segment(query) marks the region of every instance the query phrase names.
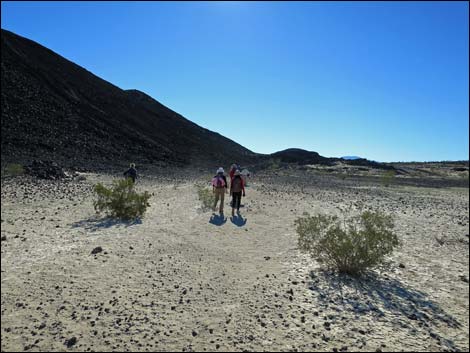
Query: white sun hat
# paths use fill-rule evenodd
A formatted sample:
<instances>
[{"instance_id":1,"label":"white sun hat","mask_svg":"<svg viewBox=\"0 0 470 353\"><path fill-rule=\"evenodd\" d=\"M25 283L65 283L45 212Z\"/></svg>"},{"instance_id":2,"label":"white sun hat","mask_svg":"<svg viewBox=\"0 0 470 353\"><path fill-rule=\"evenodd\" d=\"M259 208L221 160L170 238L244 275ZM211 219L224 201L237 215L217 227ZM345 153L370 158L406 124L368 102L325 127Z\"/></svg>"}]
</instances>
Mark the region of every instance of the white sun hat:
<instances>
[{"instance_id":1,"label":"white sun hat","mask_svg":"<svg viewBox=\"0 0 470 353\"><path fill-rule=\"evenodd\" d=\"M221 166L219 169L218 167L217 173L224 173L224 170Z\"/></svg>"}]
</instances>

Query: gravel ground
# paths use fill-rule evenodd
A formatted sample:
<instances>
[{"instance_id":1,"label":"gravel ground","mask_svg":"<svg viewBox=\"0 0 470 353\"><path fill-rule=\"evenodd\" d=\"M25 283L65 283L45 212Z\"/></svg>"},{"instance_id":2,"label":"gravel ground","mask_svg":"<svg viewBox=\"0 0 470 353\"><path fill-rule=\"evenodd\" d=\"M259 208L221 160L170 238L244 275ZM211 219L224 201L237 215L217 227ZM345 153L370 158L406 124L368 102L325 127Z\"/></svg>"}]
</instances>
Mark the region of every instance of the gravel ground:
<instances>
[{"instance_id":1,"label":"gravel ground","mask_svg":"<svg viewBox=\"0 0 470 353\"><path fill-rule=\"evenodd\" d=\"M227 198L224 218L203 210L197 196L197 185L208 183L210 175L202 177L183 172L144 176L135 187L153 193L150 207L142 220L135 222L114 221L94 214L92 187L98 181L110 183L113 176L87 173L84 180L42 181L24 177L2 179L1 204L1 351L123 351L404 351L468 351L469 347L469 189L424 183L425 187L403 182L387 187L371 179L342 178L320 173L286 170L254 174L247 188L240 217L231 218ZM360 280L334 274L324 269L308 256L298 251L294 220L305 212L339 214L368 208L381 210L394 215L397 233L404 245L392 255L390 269L372 272Z\"/></svg>"}]
</instances>

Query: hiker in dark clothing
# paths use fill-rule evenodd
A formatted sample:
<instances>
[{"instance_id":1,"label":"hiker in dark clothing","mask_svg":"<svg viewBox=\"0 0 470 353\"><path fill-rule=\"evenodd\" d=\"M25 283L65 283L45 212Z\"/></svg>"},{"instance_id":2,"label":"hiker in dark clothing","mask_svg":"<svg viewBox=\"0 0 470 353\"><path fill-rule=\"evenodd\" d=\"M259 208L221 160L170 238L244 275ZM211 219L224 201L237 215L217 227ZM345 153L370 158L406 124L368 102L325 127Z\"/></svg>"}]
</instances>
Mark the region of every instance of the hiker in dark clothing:
<instances>
[{"instance_id":1,"label":"hiker in dark clothing","mask_svg":"<svg viewBox=\"0 0 470 353\"><path fill-rule=\"evenodd\" d=\"M245 197L245 193L244 182L240 174L240 170L236 170L230 186L230 192L232 195L232 216L234 216L234 212L236 207L237 208L237 212L239 215L239 211L241 202L242 193Z\"/></svg>"},{"instance_id":2,"label":"hiker in dark clothing","mask_svg":"<svg viewBox=\"0 0 470 353\"><path fill-rule=\"evenodd\" d=\"M135 164L131 162L130 167L125 173L124 171L124 176L127 178L131 178L133 183L135 183L137 176L137 172L135 168Z\"/></svg>"}]
</instances>

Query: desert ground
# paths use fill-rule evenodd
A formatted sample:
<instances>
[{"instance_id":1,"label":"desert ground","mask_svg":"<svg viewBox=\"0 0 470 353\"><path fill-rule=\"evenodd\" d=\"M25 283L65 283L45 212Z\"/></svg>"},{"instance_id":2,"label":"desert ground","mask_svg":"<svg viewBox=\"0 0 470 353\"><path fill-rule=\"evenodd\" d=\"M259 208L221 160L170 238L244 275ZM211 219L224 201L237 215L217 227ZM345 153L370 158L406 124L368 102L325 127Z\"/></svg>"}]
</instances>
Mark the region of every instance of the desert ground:
<instances>
[{"instance_id":1,"label":"desert ground","mask_svg":"<svg viewBox=\"0 0 470 353\"><path fill-rule=\"evenodd\" d=\"M379 178L341 175L314 169L266 171L253 174L249 180L240 217L231 218L227 197L224 218L203 209L197 195L198 185L209 185L210 173L143 173L135 188L153 193L148 211L141 220L133 222L111 220L94 212L92 186L98 182L108 184L121 174L80 173L80 178L58 181L38 180L28 176L1 179L1 351L374 351L469 351L469 183L455 182L396 182L386 187ZM298 250L294 221L305 212L334 214L353 213L362 209L378 209L393 215L402 246L392 254L388 268L374 271L360 279L334 274ZM103 251L91 254L99 246Z\"/></svg>"}]
</instances>

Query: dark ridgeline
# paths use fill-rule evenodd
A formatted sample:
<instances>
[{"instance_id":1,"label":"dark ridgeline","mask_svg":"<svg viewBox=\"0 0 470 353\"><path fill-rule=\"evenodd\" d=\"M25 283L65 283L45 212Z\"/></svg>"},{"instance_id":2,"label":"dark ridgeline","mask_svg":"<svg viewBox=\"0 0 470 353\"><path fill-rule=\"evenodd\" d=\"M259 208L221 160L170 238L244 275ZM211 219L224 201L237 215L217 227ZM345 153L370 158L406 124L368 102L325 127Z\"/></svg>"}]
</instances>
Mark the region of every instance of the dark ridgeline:
<instances>
[{"instance_id":1,"label":"dark ridgeline","mask_svg":"<svg viewBox=\"0 0 470 353\"><path fill-rule=\"evenodd\" d=\"M157 165L186 165L191 164L214 165L236 161L247 164L258 158L256 154L227 138L201 127L161 104L147 95L137 90L122 90L48 49L32 41L2 29L1 34L1 151L2 163L28 163L34 159L50 159L68 167L81 166L90 168L121 165L130 161L138 163L151 163Z\"/></svg>"},{"instance_id":2,"label":"dark ridgeline","mask_svg":"<svg viewBox=\"0 0 470 353\"><path fill-rule=\"evenodd\" d=\"M223 165L228 166L234 162L262 168L273 159L289 164L322 164L329 165L341 159L321 157L318 153L294 148L267 155L255 153L219 134L201 127L161 104L151 97L137 90L123 90L96 76L90 72L37 43L2 29L1 34L1 156L2 166L9 162L30 165L33 160L43 160L65 167L78 167L92 170L123 166L131 161L140 164L150 164L156 166L180 166L197 165L202 167ZM376 168L391 168L382 164L360 159L342 162L357 165L364 165Z\"/></svg>"},{"instance_id":3,"label":"dark ridgeline","mask_svg":"<svg viewBox=\"0 0 470 353\"><path fill-rule=\"evenodd\" d=\"M279 160L284 163L294 163L302 165L311 164L329 164L331 161L331 159L322 156L315 152L305 150L296 148L291 148L285 150L279 151L275 153L271 154L271 157Z\"/></svg>"},{"instance_id":4,"label":"dark ridgeline","mask_svg":"<svg viewBox=\"0 0 470 353\"><path fill-rule=\"evenodd\" d=\"M391 170L396 170L393 166L382 163L371 161L364 158L348 159L332 157L330 158L321 156L316 152L295 148L292 148L274 153L270 155L271 157L279 160L283 163L294 163L300 165L313 165L317 164L324 165L333 165L338 162L341 162L345 164L356 166L360 166L378 169Z\"/></svg>"}]
</instances>

